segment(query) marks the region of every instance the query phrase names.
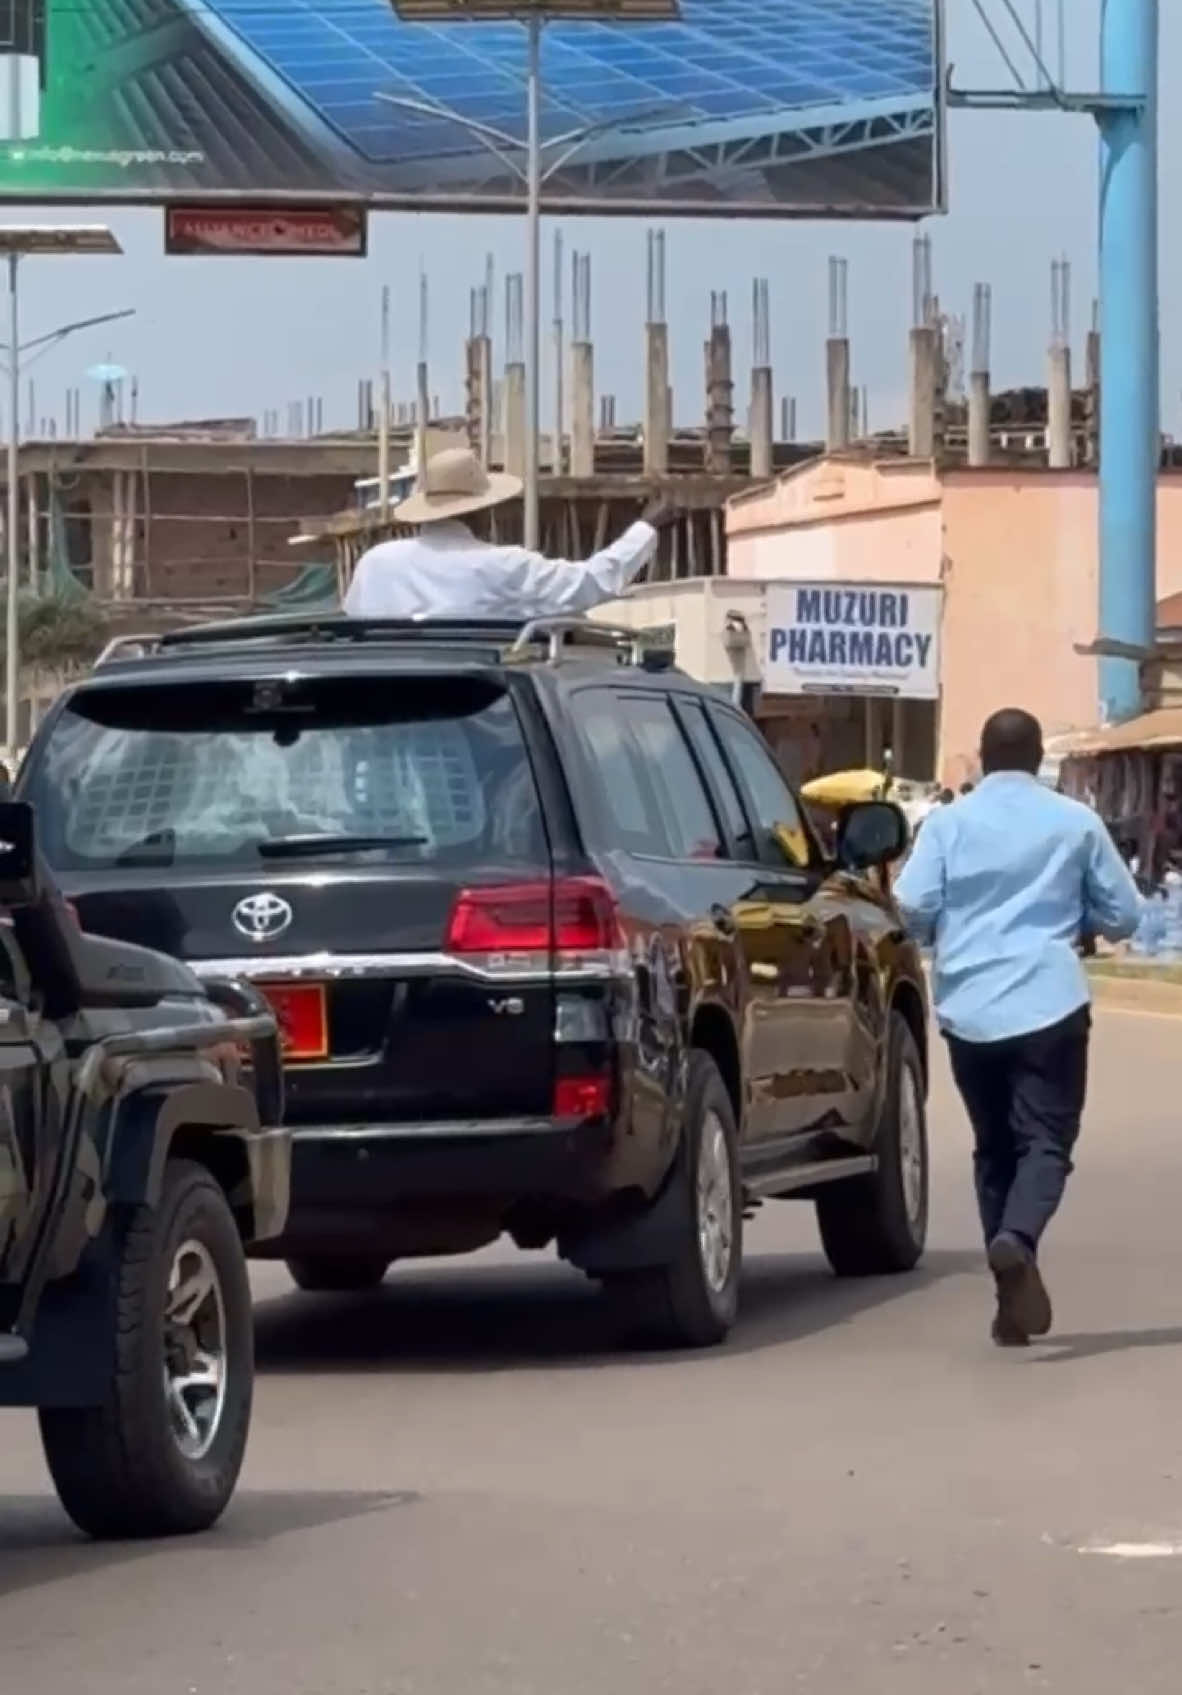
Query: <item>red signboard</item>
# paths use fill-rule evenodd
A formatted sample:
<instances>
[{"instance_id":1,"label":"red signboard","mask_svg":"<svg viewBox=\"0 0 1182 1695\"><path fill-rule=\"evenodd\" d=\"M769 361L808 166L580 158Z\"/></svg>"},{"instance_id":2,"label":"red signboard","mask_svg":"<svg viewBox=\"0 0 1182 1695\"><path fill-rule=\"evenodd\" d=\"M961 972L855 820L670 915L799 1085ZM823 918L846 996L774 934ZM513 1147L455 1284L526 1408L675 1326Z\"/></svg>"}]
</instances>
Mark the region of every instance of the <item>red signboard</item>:
<instances>
[{"instance_id":1,"label":"red signboard","mask_svg":"<svg viewBox=\"0 0 1182 1695\"><path fill-rule=\"evenodd\" d=\"M249 205L201 206L170 205L165 208L165 253L183 255L246 255L365 257L367 246L367 225L365 208L342 206L283 206Z\"/></svg>"}]
</instances>

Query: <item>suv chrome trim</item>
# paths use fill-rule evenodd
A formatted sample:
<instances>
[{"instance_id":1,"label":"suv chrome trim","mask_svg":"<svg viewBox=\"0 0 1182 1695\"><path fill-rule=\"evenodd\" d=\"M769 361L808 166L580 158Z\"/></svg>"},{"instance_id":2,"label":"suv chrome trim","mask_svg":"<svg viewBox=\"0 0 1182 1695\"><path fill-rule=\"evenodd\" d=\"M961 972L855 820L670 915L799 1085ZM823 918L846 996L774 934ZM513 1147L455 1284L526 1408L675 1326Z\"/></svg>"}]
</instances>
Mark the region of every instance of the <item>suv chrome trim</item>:
<instances>
[{"instance_id":1,"label":"suv chrome trim","mask_svg":"<svg viewBox=\"0 0 1182 1695\"><path fill-rule=\"evenodd\" d=\"M527 1117L514 1119L413 1121L391 1124L387 1122L294 1125L290 1132L293 1143L355 1143L372 1142L390 1144L425 1140L492 1140L534 1136L562 1134L581 1125L581 1120L547 1117Z\"/></svg>"},{"instance_id":2,"label":"suv chrome trim","mask_svg":"<svg viewBox=\"0 0 1182 1695\"><path fill-rule=\"evenodd\" d=\"M327 950L308 954L211 958L184 962L201 978L212 976L245 978L252 981L347 980L370 978L459 976L485 984L603 983L612 979L611 968L603 964L515 967L489 970L461 957L440 953L338 953Z\"/></svg>"}]
</instances>

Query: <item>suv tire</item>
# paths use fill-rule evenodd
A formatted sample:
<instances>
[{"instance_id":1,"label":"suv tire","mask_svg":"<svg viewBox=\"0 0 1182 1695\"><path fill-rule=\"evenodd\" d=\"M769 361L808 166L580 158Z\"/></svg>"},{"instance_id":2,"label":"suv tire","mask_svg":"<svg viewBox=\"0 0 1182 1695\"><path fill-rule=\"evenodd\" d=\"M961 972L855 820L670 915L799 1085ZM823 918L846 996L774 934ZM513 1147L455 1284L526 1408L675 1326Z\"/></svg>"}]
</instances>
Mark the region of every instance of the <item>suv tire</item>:
<instances>
[{"instance_id":1,"label":"suv tire","mask_svg":"<svg viewBox=\"0 0 1182 1695\"><path fill-rule=\"evenodd\" d=\"M305 1256L286 1260L287 1270L298 1288L305 1292L353 1292L373 1289L381 1284L389 1268L390 1260L380 1256Z\"/></svg>"},{"instance_id":2,"label":"suv tire","mask_svg":"<svg viewBox=\"0 0 1182 1695\"><path fill-rule=\"evenodd\" d=\"M709 1054L695 1049L689 1056L684 1133L680 1158L673 1172L675 1255L664 1267L627 1280L636 1303L633 1313L652 1342L672 1347L701 1348L717 1344L726 1337L737 1317L742 1258L743 1198L739 1168L737 1127L733 1105L716 1063Z\"/></svg>"},{"instance_id":3,"label":"suv tire","mask_svg":"<svg viewBox=\"0 0 1182 1695\"><path fill-rule=\"evenodd\" d=\"M879 1161L875 1173L834 1184L820 1191L816 1203L823 1248L835 1273L847 1278L907 1272L915 1267L924 1252L928 1224L929 1166L923 1065L914 1035L901 1013L893 1010L889 1016L886 1077L882 1109L873 1147Z\"/></svg>"},{"instance_id":4,"label":"suv tire","mask_svg":"<svg viewBox=\"0 0 1182 1695\"><path fill-rule=\"evenodd\" d=\"M44 1409L38 1417L49 1469L65 1510L82 1531L96 1537L151 1537L198 1532L216 1522L232 1495L245 1453L253 1391L253 1325L246 1261L235 1221L220 1187L204 1167L186 1160L167 1164L158 1208L137 1206L115 1224L116 1307L109 1343L112 1367L109 1394L103 1405L79 1409Z\"/></svg>"}]
</instances>

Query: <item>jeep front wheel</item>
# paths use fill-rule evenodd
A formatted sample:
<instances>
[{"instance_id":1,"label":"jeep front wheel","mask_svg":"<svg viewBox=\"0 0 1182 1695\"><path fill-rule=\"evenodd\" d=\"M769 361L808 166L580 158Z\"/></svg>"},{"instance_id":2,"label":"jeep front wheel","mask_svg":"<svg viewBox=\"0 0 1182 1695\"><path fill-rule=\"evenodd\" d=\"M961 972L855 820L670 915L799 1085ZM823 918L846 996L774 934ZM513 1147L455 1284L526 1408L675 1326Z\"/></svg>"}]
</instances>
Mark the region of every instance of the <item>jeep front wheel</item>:
<instances>
[{"instance_id":1,"label":"jeep front wheel","mask_svg":"<svg viewBox=\"0 0 1182 1695\"><path fill-rule=\"evenodd\" d=\"M112 1330L110 1388L102 1406L40 1411L40 1428L51 1475L67 1513L82 1530L95 1537L153 1537L204 1530L220 1516L234 1491L245 1451L253 1389L253 1336L250 1294L244 1255L235 1222L220 1187L202 1166L178 1160L167 1165L159 1207L138 1207L123 1221L115 1249L117 1287Z\"/></svg>"}]
</instances>

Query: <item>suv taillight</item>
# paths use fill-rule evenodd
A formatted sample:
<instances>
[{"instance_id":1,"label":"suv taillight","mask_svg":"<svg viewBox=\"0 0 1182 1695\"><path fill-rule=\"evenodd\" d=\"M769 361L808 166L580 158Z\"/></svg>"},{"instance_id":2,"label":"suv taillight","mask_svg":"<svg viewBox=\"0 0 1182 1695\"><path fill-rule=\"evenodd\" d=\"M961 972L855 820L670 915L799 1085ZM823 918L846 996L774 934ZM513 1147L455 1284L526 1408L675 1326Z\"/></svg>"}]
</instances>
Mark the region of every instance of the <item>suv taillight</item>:
<instances>
[{"instance_id":1,"label":"suv taillight","mask_svg":"<svg viewBox=\"0 0 1182 1695\"><path fill-rule=\"evenodd\" d=\"M519 958L536 965L541 954L549 957L556 967L611 953L619 944L619 929L614 898L604 881L591 877L574 877L562 879L486 886L461 890L454 903L444 944L446 952L463 957L479 956L510 969Z\"/></svg>"}]
</instances>

